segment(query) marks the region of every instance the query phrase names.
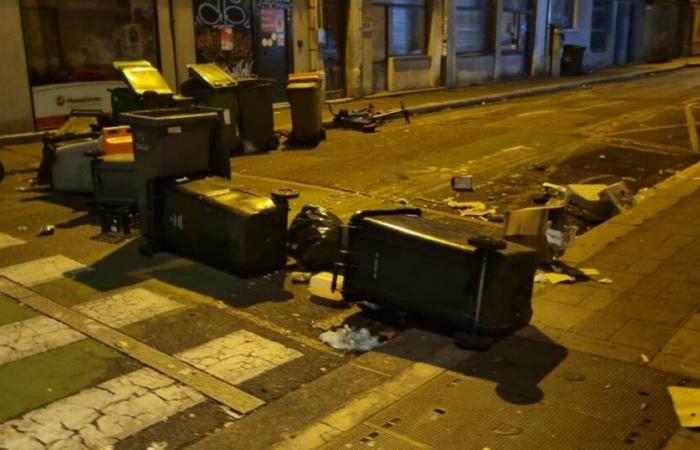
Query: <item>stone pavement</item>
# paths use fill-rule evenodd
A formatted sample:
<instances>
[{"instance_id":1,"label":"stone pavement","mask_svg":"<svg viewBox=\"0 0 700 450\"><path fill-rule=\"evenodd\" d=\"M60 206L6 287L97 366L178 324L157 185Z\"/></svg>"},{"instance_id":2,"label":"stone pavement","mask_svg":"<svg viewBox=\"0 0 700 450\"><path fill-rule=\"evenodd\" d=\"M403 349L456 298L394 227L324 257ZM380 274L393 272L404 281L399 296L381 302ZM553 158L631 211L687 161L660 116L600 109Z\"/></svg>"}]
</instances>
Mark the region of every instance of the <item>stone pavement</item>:
<instances>
[{"instance_id":1,"label":"stone pavement","mask_svg":"<svg viewBox=\"0 0 700 450\"><path fill-rule=\"evenodd\" d=\"M700 431L680 428L666 388L672 385L700 386L700 179L700 165L695 165L641 194L644 198L637 206L584 235L567 254L569 264L597 269L613 282L607 285L593 280L567 285L537 286L533 298L534 315L531 324L482 353L463 352L442 341L442 360L416 358L406 370L360 395L303 428L289 433L275 445L277 449L310 448L647 448L689 449L700 448ZM409 333L402 345L421 345L419 339ZM387 355L394 353L391 348L381 348L371 353ZM202 443L223 442L220 436Z\"/></svg>"},{"instance_id":2,"label":"stone pavement","mask_svg":"<svg viewBox=\"0 0 700 450\"><path fill-rule=\"evenodd\" d=\"M613 67L577 76L553 78L532 78L494 82L448 89L443 87L414 91L375 94L361 98L348 98L332 100L328 102L336 113L340 109L358 110L366 108L370 103L379 110L386 111L399 108L401 103L412 113L421 114L456 108L501 101L507 99L537 95L579 88L588 85L610 82L623 81L664 72L676 70L686 67L700 65L700 56L676 59L661 63L629 65ZM275 112L275 127L280 130L291 130L291 117L288 104L279 104ZM323 110L323 121L328 125L332 124L332 116L327 108Z\"/></svg>"}]
</instances>

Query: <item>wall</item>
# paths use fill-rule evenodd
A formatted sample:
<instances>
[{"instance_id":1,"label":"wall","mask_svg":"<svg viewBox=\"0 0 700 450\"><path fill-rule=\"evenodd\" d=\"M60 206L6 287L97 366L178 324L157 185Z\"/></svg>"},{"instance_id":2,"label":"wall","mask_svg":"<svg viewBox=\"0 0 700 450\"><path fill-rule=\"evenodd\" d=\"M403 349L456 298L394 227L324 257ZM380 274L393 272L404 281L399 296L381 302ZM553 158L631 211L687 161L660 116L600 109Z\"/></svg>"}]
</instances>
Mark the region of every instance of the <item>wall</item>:
<instances>
[{"instance_id":1,"label":"wall","mask_svg":"<svg viewBox=\"0 0 700 450\"><path fill-rule=\"evenodd\" d=\"M0 29L0 59L3 63L0 67L0 80L2 80L2 108L0 108L0 134L25 132L33 130L33 117L24 46L19 4L19 0L1 0L0 5L0 15L3 19L3 25Z\"/></svg>"},{"instance_id":2,"label":"wall","mask_svg":"<svg viewBox=\"0 0 700 450\"><path fill-rule=\"evenodd\" d=\"M467 85L485 82L492 79L494 59L493 55L456 55L456 80L459 85Z\"/></svg>"},{"instance_id":3,"label":"wall","mask_svg":"<svg viewBox=\"0 0 700 450\"><path fill-rule=\"evenodd\" d=\"M420 55L416 56L394 57L388 57L388 91L400 91L424 88L431 86L431 58L427 55Z\"/></svg>"}]
</instances>

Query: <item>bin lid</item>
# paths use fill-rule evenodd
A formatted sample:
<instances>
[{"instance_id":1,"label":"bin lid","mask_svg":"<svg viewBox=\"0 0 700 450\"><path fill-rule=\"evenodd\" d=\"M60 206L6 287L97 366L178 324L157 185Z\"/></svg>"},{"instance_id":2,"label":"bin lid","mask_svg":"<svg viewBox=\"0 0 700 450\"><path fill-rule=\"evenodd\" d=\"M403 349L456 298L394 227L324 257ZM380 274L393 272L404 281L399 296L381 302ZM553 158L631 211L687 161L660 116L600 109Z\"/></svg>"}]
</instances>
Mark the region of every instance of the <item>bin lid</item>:
<instances>
[{"instance_id":1,"label":"bin lid","mask_svg":"<svg viewBox=\"0 0 700 450\"><path fill-rule=\"evenodd\" d=\"M218 88L235 86L238 84L234 77L217 65L212 63L207 64L191 64L187 65L188 71L194 76L213 88Z\"/></svg>"},{"instance_id":2,"label":"bin lid","mask_svg":"<svg viewBox=\"0 0 700 450\"><path fill-rule=\"evenodd\" d=\"M113 61L112 65L116 70L121 71L126 68L133 67L152 67L152 65L149 61L145 60L127 60L125 61Z\"/></svg>"},{"instance_id":3,"label":"bin lid","mask_svg":"<svg viewBox=\"0 0 700 450\"><path fill-rule=\"evenodd\" d=\"M137 66L121 69L126 82L132 90L138 94L142 94L151 91L160 94L165 94L172 95L173 92L163 77L157 69L151 66Z\"/></svg>"}]
</instances>

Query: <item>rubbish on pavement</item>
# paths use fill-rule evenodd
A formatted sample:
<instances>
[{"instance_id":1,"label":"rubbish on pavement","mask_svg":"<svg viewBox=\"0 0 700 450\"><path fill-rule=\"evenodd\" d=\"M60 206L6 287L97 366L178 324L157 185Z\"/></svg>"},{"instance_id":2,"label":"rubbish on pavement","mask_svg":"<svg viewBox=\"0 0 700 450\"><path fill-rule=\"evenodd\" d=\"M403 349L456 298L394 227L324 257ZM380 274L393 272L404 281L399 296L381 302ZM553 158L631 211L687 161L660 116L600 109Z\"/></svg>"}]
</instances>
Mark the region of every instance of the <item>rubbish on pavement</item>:
<instances>
[{"instance_id":1,"label":"rubbish on pavement","mask_svg":"<svg viewBox=\"0 0 700 450\"><path fill-rule=\"evenodd\" d=\"M54 234L55 232L55 227L52 225L43 225L40 229L37 235L38 236L49 236Z\"/></svg>"},{"instance_id":2,"label":"rubbish on pavement","mask_svg":"<svg viewBox=\"0 0 700 450\"><path fill-rule=\"evenodd\" d=\"M349 350L363 352L371 350L381 345L379 336L372 336L367 328L361 328L357 330L353 330L349 326L345 326L335 331L327 331L320 334L319 339L326 344L336 349L343 350Z\"/></svg>"},{"instance_id":3,"label":"rubbish on pavement","mask_svg":"<svg viewBox=\"0 0 700 450\"><path fill-rule=\"evenodd\" d=\"M645 364L650 362L650 358L645 354L643 353L641 354L640 355L640 359L642 363L646 363Z\"/></svg>"},{"instance_id":4,"label":"rubbish on pavement","mask_svg":"<svg viewBox=\"0 0 700 450\"><path fill-rule=\"evenodd\" d=\"M21 225L23 226L18 226L17 229L18 232L27 232L29 227Z\"/></svg>"},{"instance_id":5,"label":"rubbish on pavement","mask_svg":"<svg viewBox=\"0 0 700 450\"><path fill-rule=\"evenodd\" d=\"M343 300L342 287L343 289L343 277L340 275L336 276L335 283L337 284L333 290L334 274L327 272L322 272L311 277L309 284L309 292L314 296L334 301L339 301Z\"/></svg>"},{"instance_id":6,"label":"rubbish on pavement","mask_svg":"<svg viewBox=\"0 0 700 450\"><path fill-rule=\"evenodd\" d=\"M575 277L571 276L567 274L559 273L552 273L538 272L535 276L535 283L546 284L571 283L576 281Z\"/></svg>"},{"instance_id":7,"label":"rubbish on pavement","mask_svg":"<svg viewBox=\"0 0 700 450\"><path fill-rule=\"evenodd\" d=\"M566 234L570 228L565 224L565 210L563 206L550 207L544 206L538 206L508 211L505 215L504 239L535 249L539 254L541 262L550 263L562 255L565 249L557 245L560 239L555 239L554 245L550 244L547 237L548 230L556 230ZM561 235L550 233L551 237L561 237ZM570 239L567 244L572 244ZM564 238L560 241L564 244ZM569 236L573 235L569 231Z\"/></svg>"},{"instance_id":8,"label":"rubbish on pavement","mask_svg":"<svg viewBox=\"0 0 700 450\"><path fill-rule=\"evenodd\" d=\"M291 223L288 234L288 245L290 255L298 259L308 268L312 270L322 270L331 268L340 259L341 241L341 231L343 224L340 218L328 209L317 205L305 205Z\"/></svg>"},{"instance_id":9,"label":"rubbish on pavement","mask_svg":"<svg viewBox=\"0 0 700 450\"><path fill-rule=\"evenodd\" d=\"M492 215L496 213L495 209L489 208L485 203L477 201L462 202L454 200L453 198L447 198L447 206L458 210L461 217L468 216L483 216Z\"/></svg>"},{"instance_id":10,"label":"rubbish on pavement","mask_svg":"<svg viewBox=\"0 0 700 450\"><path fill-rule=\"evenodd\" d=\"M461 175L459 176L453 176L451 179L451 186L454 191L474 191L473 178L471 175Z\"/></svg>"},{"instance_id":11,"label":"rubbish on pavement","mask_svg":"<svg viewBox=\"0 0 700 450\"><path fill-rule=\"evenodd\" d=\"M155 442L151 442L146 449L147 450L166 450L169 444L165 441L157 441Z\"/></svg>"},{"instance_id":12,"label":"rubbish on pavement","mask_svg":"<svg viewBox=\"0 0 700 450\"><path fill-rule=\"evenodd\" d=\"M591 276L600 275L600 271L598 269L592 268L580 268L579 270L585 275L590 277Z\"/></svg>"},{"instance_id":13,"label":"rubbish on pavement","mask_svg":"<svg viewBox=\"0 0 700 450\"><path fill-rule=\"evenodd\" d=\"M569 203L577 206L587 213L592 219L601 221L606 219L610 214L610 203L602 200L601 196L603 192L608 186L604 184L571 184L567 186Z\"/></svg>"},{"instance_id":14,"label":"rubbish on pavement","mask_svg":"<svg viewBox=\"0 0 700 450\"><path fill-rule=\"evenodd\" d=\"M544 197L548 199L545 203L550 207L559 206L564 206L567 202L569 193L568 192L567 187L547 182L542 184L545 193Z\"/></svg>"},{"instance_id":15,"label":"rubbish on pavement","mask_svg":"<svg viewBox=\"0 0 700 450\"><path fill-rule=\"evenodd\" d=\"M349 302L368 301L380 305L387 311L405 312L418 320L427 319L459 331L469 330L473 327L478 286L484 252L488 252L487 282L478 330L494 335L508 333L527 324L532 314L531 299L533 280L538 261L537 254L531 249L512 243L504 249L494 246L484 250L474 245L464 245L476 236L461 225L423 218L421 209L396 209L360 211L353 216L348 224L342 263L335 266L336 273L344 275L343 296ZM440 290L441 296L433 296L437 286Z\"/></svg>"},{"instance_id":16,"label":"rubbish on pavement","mask_svg":"<svg viewBox=\"0 0 700 450\"><path fill-rule=\"evenodd\" d=\"M309 283L310 279L311 281L312 274L308 272L293 272L290 277L292 282L292 283L299 284L304 284Z\"/></svg>"},{"instance_id":17,"label":"rubbish on pavement","mask_svg":"<svg viewBox=\"0 0 700 450\"><path fill-rule=\"evenodd\" d=\"M609 278L604 278L600 279L597 279L596 281L601 284L612 284L613 282L613 280Z\"/></svg>"},{"instance_id":18,"label":"rubbish on pavement","mask_svg":"<svg viewBox=\"0 0 700 450\"><path fill-rule=\"evenodd\" d=\"M675 411L681 426L688 428L693 428L700 427L700 389L696 388L683 387L679 386L670 386L667 388L671 398Z\"/></svg>"},{"instance_id":19,"label":"rubbish on pavement","mask_svg":"<svg viewBox=\"0 0 700 450\"><path fill-rule=\"evenodd\" d=\"M634 196L630 190L624 182L619 182L608 186L606 189L604 189L600 195L601 199L611 203L613 208L614 213L619 213L634 205Z\"/></svg>"},{"instance_id":20,"label":"rubbish on pavement","mask_svg":"<svg viewBox=\"0 0 700 450\"><path fill-rule=\"evenodd\" d=\"M546 239L549 246L557 253L562 254L571 246L576 237L578 227L574 226L566 226L563 230L559 230L550 228L546 229Z\"/></svg>"}]
</instances>

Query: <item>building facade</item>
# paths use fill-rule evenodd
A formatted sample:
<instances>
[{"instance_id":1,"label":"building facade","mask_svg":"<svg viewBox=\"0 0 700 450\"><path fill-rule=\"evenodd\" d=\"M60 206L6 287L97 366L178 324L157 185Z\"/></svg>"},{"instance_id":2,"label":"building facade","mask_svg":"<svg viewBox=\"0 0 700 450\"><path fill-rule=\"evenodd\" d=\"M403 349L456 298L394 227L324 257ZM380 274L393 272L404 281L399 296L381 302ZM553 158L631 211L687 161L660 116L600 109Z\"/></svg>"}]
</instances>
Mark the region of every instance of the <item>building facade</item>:
<instances>
[{"instance_id":1,"label":"building facade","mask_svg":"<svg viewBox=\"0 0 700 450\"><path fill-rule=\"evenodd\" d=\"M700 3L676 0L5 0L0 3L0 14L6 21L0 32L0 66L4 104L0 112L0 133L24 132L55 126L70 109L84 107L109 110L109 89L122 85L111 66L113 59L145 59L158 67L175 90L188 76L186 64L214 61L240 77L257 76L275 80L275 100L284 102L287 73L324 70L327 97L357 97L384 91L391 92L466 85L514 78L557 75L564 46L582 46L584 72L622 64L659 61L700 52Z\"/></svg>"}]
</instances>

